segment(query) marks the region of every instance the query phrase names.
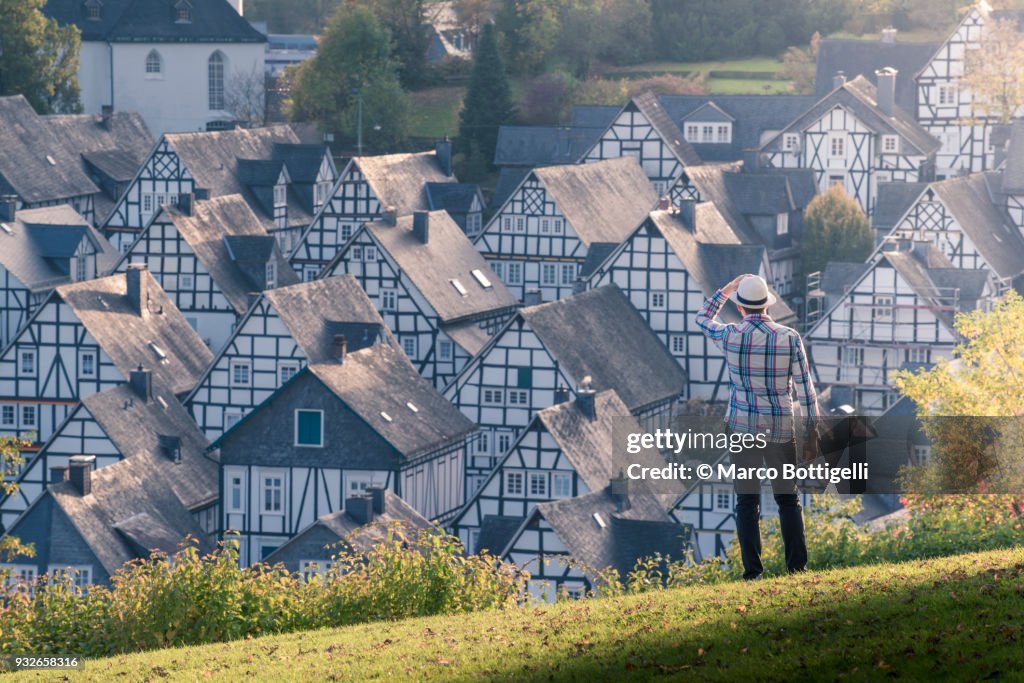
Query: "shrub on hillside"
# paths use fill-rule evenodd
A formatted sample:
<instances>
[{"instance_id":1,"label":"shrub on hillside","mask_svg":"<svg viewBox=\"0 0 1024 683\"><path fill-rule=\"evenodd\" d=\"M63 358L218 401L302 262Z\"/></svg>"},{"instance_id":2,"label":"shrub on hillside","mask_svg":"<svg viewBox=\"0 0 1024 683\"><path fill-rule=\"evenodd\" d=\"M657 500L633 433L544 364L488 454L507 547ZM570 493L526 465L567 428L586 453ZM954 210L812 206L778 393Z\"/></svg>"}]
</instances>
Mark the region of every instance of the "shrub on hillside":
<instances>
[{"instance_id":1,"label":"shrub on hillside","mask_svg":"<svg viewBox=\"0 0 1024 683\"><path fill-rule=\"evenodd\" d=\"M93 657L156 648L233 640L267 634L345 625L375 620L463 612L517 604L523 592L523 575L489 555L463 556L458 539L421 530L407 535L401 527L389 527L382 541L363 554L341 549L329 571L308 581L280 566L238 567L237 542L228 541L210 556L201 556L193 546L185 547L171 558L157 556L129 564L115 574L110 587L95 586L82 595L69 579L37 584L32 594L16 588L0 588L0 653L71 652Z\"/></svg>"}]
</instances>

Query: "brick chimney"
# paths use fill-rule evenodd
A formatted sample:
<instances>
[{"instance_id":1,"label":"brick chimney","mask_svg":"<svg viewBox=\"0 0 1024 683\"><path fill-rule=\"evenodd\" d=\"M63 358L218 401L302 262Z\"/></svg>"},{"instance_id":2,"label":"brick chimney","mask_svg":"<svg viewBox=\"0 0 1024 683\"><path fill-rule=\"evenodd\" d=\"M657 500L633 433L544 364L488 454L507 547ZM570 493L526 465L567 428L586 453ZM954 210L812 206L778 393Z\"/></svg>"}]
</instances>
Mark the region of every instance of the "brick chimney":
<instances>
[{"instance_id":1,"label":"brick chimney","mask_svg":"<svg viewBox=\"0 0 1024 683\"><path fill-rule=\"evenodd\" d=\"M147 403L152 400L152 372L143 368L141 364L136 369L130 372L129 380L129 384L135 394L140 398Z\"/></svg>"},{"instance_id":2,"label":"brick chimney","mask_svg":"<svg viewBox=\"0 0 1024 683\"><path fill-rule=\"evenodd\" d=\"M895 89L897 73L897 69L890 67L886 67L875 71L877 82L876 94L878 109L887 116L893 116L895 107Z\"/></svg>"},{"instance_id":3,"label":"brick chimney","mask_svg":"<svg viewBox=\"0 0 1024 683\"><path fill-rule=\"evenodd\" d=\"M92 455L74 455L69 458L69 474L68 478L74 488L80 495L85 496L91 494L91 476L96 457Z\"/></svg>"},{"instance_id":4,"label":"brick chimney","mask_svg":"<svg viewBox=\"0 0 1024 683\"><path fill-rule=\"evenodd\" d=\"M363 525L371 523L374 518L374 502L372 496L368 495L360 495L347 498L344 507L346 513L359 524Z\"/></svg>"},{"instance_id":5,"label":"brick chimney","mask_svg":"<svg viewBox=\"0 0 1024 683\"><path fill-rule=\"evenodd\" d=\"M347 352L347 344L345 334L335 334L332 339L329 355L332 360L335 360L339 363L344 363Z\"/></svg>"},{"instance_id":6,"label":"brick chimney","mask_svg":"<svg viewBox=\"0 0 1024 683\"><path fill-rule=\"evenodd\" d=\"M658 207L658 211L667 211L671 209L672 205L671 199L667 196L659 198Z\"/></svg>"},{"instance_id":7,"label":"brick chimney","mask_svg":"<svg viewBox=\"0 0 1024 683\"><path fill-rule=\"evenodd\" d=\"M429 223L430 219L429 212L420 210L414 212L413 217L412 231L415 237L423 244L429 243Z\"/></svg>"},{"instance_id":8,"label":"brick chimney","mask_svg":"<svg viewBox=\"0 0 1024 683\"><path fill-rule=\"evenodd\" d=\"M149 269L146 264L133 263L128 266L125 276L126 280L126 295L131 305L134 312L141 317L147 318L149 314L148 306L149 296L146 290L146 279L142 274Z\"/></svg>"}]
</instances>

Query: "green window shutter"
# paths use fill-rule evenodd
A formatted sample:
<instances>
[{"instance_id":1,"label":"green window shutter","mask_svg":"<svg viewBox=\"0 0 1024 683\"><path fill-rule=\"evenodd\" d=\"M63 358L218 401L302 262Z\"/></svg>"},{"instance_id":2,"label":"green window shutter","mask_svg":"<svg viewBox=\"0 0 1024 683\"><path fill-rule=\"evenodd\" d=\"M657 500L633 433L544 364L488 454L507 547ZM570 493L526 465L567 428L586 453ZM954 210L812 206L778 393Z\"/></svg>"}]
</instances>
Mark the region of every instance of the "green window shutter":
<instances>
[{"instance_id":1,"label":"green window shutter","mask_svg":"<svg viewBox=\"0 0 1024 683\"><path fill-rule=\"evenodd\" d=\"M321 445L321 424L322 414L314 411L298 411L297 416L297 437L296 442L300 445Z\"/></svg>"},{"instance_id":2,"label":"green window shutter","mask_svg":"<svg viewBox=\"0 0 1024 683\"><path fill-rule=\"evenodd\" d=\"M527 389L532 388L532 368L519 368L517 372L517 387Z\"/></svg>"}]
</instances>

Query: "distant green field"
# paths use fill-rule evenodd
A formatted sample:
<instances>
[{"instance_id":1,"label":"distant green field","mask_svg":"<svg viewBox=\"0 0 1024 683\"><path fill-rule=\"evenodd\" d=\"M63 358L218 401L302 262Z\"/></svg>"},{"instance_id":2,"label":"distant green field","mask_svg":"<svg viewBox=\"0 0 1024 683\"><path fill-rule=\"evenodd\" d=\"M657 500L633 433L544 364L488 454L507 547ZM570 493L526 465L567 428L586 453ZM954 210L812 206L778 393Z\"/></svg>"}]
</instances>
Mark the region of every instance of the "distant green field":
<instances>
[{"instance_id":1,"label":"distant green field","mask_svg":"<svg viewBox=\"0 0 1024 683\"><path fill-rule=\"evenodd\" d=\"M817 572L750 583L739 582L588 601L378 623L89 660L82 672L23 672L11 680L114 681L231 681L240 680L311 681L401 680L406 681L473 681L780 680L1021 680L1021 641L1024 636L1024 548L927 560Z\"/></svg>"},{"instance_id":2,"label":"distant green field","mask_svg":"<svg viewBox=\"0 0 1024 683\"><path fill-rule=\"evenodd\" d=\"M949 34L949 30L940 31L925 29L916 29L908 31L899 31L897 38L898 42L942 42ZM827 36L830 38L854 40L877 41L880 39L880 33L875 33L855 34L845 31L841 31Z\"/></svg>"},{"instance_id":3,"label":"distant green field","mask_svg":"<svg viewBox=\"0 0 1024 683\"><path fill-rule=\"evenodd\" d=\"M742 79L728 79L710 78L707 83L709 92L713 94L733 95L738 94L788 94L790 81L767 79L762 80Z\"/></svg>"}]
</instances>

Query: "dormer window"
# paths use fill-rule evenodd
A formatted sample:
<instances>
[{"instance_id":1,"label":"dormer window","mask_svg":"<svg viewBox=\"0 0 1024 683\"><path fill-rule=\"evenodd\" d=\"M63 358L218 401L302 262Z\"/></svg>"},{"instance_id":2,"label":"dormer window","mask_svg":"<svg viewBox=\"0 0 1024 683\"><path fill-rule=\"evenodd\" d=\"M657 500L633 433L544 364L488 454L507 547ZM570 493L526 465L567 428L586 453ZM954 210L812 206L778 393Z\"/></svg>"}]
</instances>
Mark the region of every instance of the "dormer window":
<instances>
[{"instance_id":1,"label":"dormer window","mask_svg":"<svg viewBox=\"0 0 1024 683\"><path fill-rule=\"evenodd\" d=\"M192 5L186 0L180 0L174 5L175 17L175 22L181 24L191 23L192 19Z\"/></svg>"},{"instance_id":2,"label":"dormer window","mask_svg":"<svg viewBox=\"0 0 1024 683\"><path fill-rule=\"evenodd\" d=\"M98 0L86 0L84 4L86 19L89 21L98 21L102 19L102 3Z\"/></svg>"}]
</instances>

